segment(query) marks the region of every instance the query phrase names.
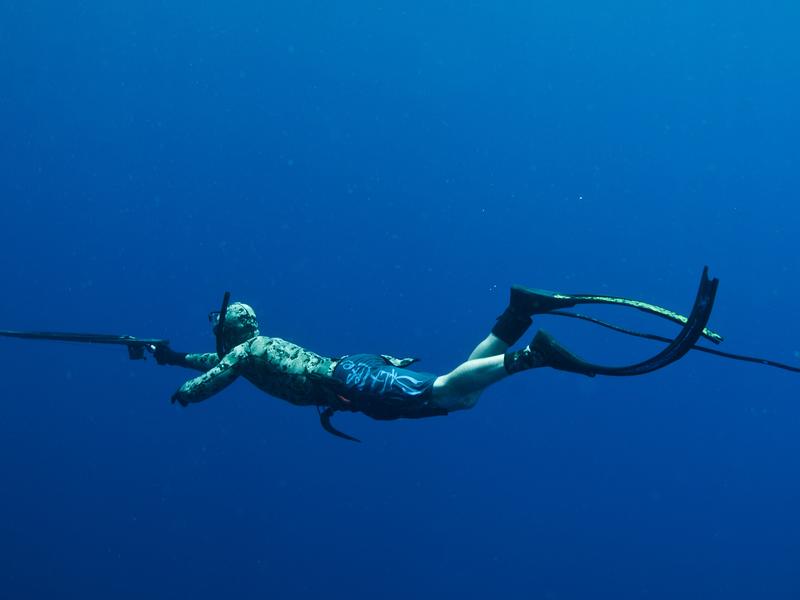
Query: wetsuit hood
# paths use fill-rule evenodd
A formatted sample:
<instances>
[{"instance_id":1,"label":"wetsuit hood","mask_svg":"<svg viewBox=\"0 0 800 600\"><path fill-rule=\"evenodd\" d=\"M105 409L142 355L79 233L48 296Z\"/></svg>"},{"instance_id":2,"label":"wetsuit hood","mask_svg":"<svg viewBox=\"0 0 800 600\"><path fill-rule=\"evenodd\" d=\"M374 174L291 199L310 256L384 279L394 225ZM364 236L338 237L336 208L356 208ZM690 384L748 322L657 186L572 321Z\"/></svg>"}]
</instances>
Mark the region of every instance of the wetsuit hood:
<instances>
[{"instance_id":1,"label":"wetsuit hood","mask_svg":"<svg viewBox=\"0 0 800 600\"><path fill-rule=\"evenodd\" d=\"M236 346L260 334L259 326L255 311L250 305L239 302L235 302L228 305L225 314L224 323L222 329L222 339L225 351L229 351Z\"/></svg>"}]
</instances>

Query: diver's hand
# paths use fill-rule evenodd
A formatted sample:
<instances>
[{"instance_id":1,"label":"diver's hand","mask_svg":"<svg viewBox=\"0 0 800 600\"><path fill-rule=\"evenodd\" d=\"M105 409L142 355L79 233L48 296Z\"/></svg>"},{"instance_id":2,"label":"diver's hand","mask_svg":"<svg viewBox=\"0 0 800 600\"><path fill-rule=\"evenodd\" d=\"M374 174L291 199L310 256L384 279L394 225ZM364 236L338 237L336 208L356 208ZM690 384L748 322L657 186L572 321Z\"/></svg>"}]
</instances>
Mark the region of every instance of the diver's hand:
<instances>
[{"instance_id":1,"label":"diver's hand","mask_svg":"<svg viewBox=\"0 0 800 600\"><path fill-rule=\"evenodd\" d=\"M158 345L153 348L152 353L158 365L167 365L184 366L186 361L186 353L176 352L166 345Z\"/></svg>"},{"instance_id":2,"label":"diver's hand","mask_svg":"<svg viewBox=\"0 0 800 600\"><path fill-rule=\"evenodd\" d=\"M189 405L189 401L186 393L179 389L171 397L171 403L174 404L177 402L183 407L187 407Z\"/></svg>"}]
</instances>

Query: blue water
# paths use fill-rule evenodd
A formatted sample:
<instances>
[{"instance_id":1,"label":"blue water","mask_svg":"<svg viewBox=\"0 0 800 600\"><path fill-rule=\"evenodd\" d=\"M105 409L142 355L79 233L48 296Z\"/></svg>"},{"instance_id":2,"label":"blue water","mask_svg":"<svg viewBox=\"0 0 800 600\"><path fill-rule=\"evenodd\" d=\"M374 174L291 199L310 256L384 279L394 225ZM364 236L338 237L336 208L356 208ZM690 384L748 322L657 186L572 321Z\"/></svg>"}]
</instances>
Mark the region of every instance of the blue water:
<instances>
[{"instance_id":1,"label":"blue water","mask_svg":"<svg viewBox=\"0 0 800 600\"><path fill-rule=\"evenodd\" d=\"M446 372L465 358L504 308L510 283L641 298L687 312L703 265L722 280L711 325L726 336L725 348L800 364L797 320L800 157L797 3L552 2L131 2L0 1L0 282L0 328L102 332L169 338L179 351L213 351L206 318L226 289L258 310L264 333L289 339L325 355L371 352L421 356L423 370ZM353 445L322 432L315 411L269 398L242 380L205 403L184 409L169 404L171 394L192 372L127 359L124 349L0 339L0 598L530 598L543 599L800 598L800 408L798 375L694 353L667 369L640 378L591 378L544 370L520 374L490 389L475 409L443 418L385 423L357 415L337 415L336 426L365 440ZM658 345L553 317L536 322L586 358L619 365L653 355ZM622 324L674 335L675 327L620 309L591 312Z\"/></svg>"}]
</instances>

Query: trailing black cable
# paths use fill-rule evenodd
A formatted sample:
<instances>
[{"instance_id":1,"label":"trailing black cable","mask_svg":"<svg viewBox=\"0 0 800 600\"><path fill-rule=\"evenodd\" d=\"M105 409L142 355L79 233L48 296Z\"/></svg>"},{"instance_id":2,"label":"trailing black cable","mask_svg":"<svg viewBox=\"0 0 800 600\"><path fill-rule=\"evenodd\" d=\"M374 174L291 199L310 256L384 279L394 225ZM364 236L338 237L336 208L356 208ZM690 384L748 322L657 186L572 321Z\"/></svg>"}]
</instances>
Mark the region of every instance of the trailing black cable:
<instances>
[{"instance_id":1,"label":"trailing black cable","mask_svg":"<svg viewBox=\"0 0 800 600\"><path fill-rule=\"evenodd\" d=\"M670 343L672 340L664 336L631 330L617 325L612 324L590 316L579 313L574 313L563 311L551 311L544 314L561 316L584 320L618 332L637 337L666 343ZM800 373L800 368L768 359L761 358L725 352L714 349L701 346L694 344L691 349L735 360L738 360L783 369L788 371Z\"/></svg>"}]
</instances>

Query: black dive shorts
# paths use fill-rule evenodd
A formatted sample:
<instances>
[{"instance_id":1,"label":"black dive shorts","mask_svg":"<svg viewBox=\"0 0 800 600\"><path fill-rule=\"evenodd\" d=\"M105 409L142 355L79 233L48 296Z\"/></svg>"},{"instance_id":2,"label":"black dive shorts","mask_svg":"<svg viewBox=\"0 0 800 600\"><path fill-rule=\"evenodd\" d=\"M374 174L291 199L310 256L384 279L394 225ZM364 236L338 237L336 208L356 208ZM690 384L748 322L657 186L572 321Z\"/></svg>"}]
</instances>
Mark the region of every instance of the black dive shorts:
<instances>
[{"instance_id":1,"label":"black dive shorts","mask_svg":"<svg viewBox=\"0 0 800 600\"><path fill-rule=\"evenodd\" d=\"M415 418L448 414L446 410L431 405L433 385L438 375L394 366L380 355L366 354L356 354L340 358L332 376L344 384L346 391L339 397L346 403L350 403L353 409L378 419Z\"/></svg>"}]
</instances>

